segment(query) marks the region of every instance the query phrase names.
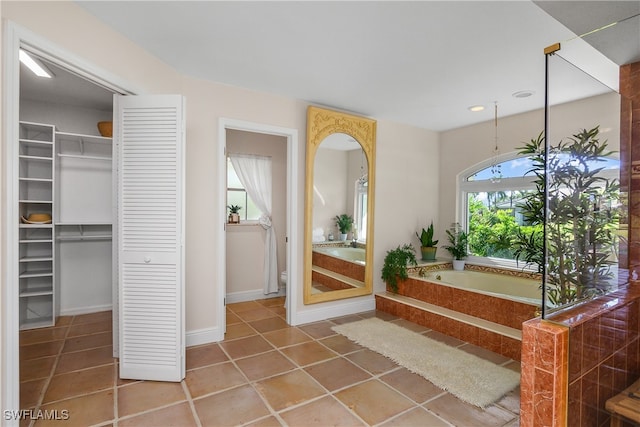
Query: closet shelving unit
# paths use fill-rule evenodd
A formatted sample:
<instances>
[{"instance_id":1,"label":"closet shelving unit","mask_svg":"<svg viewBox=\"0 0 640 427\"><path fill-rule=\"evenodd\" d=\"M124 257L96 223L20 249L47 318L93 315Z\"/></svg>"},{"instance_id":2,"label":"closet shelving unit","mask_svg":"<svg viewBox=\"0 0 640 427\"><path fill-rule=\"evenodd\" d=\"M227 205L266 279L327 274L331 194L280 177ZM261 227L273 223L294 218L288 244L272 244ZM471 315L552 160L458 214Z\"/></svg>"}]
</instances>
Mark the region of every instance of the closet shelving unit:
<instances>
[{"instance_id":1,"label":"closet shelving unit","mask_svg":"<svg viewBox=\"0 0 640 427\"><path fill-rule=\"evenodd\" d=\"M27 122L20 122L18 170L19 193L18 206L20 218L19 233L19 264L18 273L20 324L22 329L49 326L55 323L55 307L57 303L55 289L55 266L54 223L28 223L21 218L28 219L30 214L41 213L53 215L54 191L54 140L55 130L53 125Z\"/></svg>"},{"instance_id":2,"label":"closet shelving unit","mask_svg":"<svg viewBox=\"0 0 640 427\"><path fill-rule=\"evenodd\" d=\"M86 260L79 259L78 255L87 253L89 257L104 253L104 248L96 251L93 246L69 248L66 242L87 242L104 241L110 244L112 228L111 190L112 186L112 139L103 137L56 131L55 125L27 122L20 122L19 179L19 216L26 218L32 213L49 213L53 219L51 224L27 224L21 219L19 237L20 255L19 259L20 313L21 330L54 325L60 310L60 282L65 281L75 282L71 286L78 286L92 266L83 264ZM66 274L62 281L61 274Z\"/></svg>"}]
</instances>

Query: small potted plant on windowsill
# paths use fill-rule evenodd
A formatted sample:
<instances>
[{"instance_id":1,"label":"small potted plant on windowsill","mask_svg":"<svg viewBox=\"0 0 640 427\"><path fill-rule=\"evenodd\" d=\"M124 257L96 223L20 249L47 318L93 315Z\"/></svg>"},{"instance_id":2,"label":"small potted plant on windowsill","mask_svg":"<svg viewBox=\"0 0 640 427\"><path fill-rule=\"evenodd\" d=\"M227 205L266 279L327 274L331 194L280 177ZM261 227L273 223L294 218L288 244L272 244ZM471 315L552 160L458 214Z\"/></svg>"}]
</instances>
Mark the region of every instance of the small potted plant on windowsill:
<instances>
[{"instance_id":1,"label":"small potted plant on windowsill","mask_svg":"<svg viewBox=\"0 0 640 427\"><path fill-rule=\"evenodd\" d=\"M421 248L422 260L427 261L436 261L436 256L437 246L438 240L433 241L434 232L433 221L430 225L426 230L423 227L421 234L415 233L421 244Z\"/></svg>"},{"instance_id":2,"label":"small potted plant on windowsill","mask_svg":"<svg viewBox=\"0 0 640 427\"><path fill-rule=\"evenodd\" d=\"M351 230L354 222L353 216L346 214L336 215L335 219L336 225L341 233L340 240L342 241L346 241L347 235Z\"/></svg>"},{"instance_id":3,"label":"small potted plant on windowsill","mask_svg":"<svg viewBox=\"0 0 640 427\"><path fill-rule=\"evenodd\" d=\"M468 255L468 236L459 223L454 223L450 229L446 231L450 244L444 248L453 256L453 269L459 271L464 270L465 260Z\"/></svg>"},{"instance_id":4,"label":"small potted plant on windowsill","mask_svg":"<svg viewBox=\"0 0 640 427\"><path fill-rule=\"evenodd\" d=\"M385 257L381 274L382 279L390 290L395 293L398 291L398 280L406 280L408 277L408 265L417 266L415 251L411 244L405 244L387 252Z\"/></svg>"},{"instance_id":5,"label":"small potted plant on windowsill","mask_svg":"<svg viewBox=\"0 0 640 427\"><path fill-rule=\"evenodd\" d=\"M228 205L227 208L229 209L230 213L229 212L228 222L231 224L238 224L240 223L240 219L239 212L242 208L241 206L237 205Z\"/></svg>"}]
</instances>

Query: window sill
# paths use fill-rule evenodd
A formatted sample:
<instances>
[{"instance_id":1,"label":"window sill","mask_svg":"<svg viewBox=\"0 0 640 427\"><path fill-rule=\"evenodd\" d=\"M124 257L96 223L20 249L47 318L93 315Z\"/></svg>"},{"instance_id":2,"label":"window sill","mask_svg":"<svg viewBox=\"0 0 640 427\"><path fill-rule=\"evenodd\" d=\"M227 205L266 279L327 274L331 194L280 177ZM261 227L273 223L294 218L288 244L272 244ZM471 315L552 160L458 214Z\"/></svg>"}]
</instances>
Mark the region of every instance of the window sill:
<instances>
[{"instance_id":1,"label":"window sill","mask_svg":"<svg viewBox=\"0 0 640 427\"><path fill-rule=\"evenodd\" d=\"M244 220L246 221L242 221L239 223L231 223L227 222L226 225L232 227L239 227L254 226L258 226L260 225L258 221L256 220Z\"/></svg>"},{"instance_id":2,"label":"window sill","mask_svg":"<svg viewBox=\"0 0 640 427\"><path fill-rule=\"evenodd\" d=\"M527 265L523 262L517 262L514 260L487 257L469 256L466 260L471 264L492 267L528 272L533 273L537 273L538 271L536 265Z\"/></svg>"}]
</instances>

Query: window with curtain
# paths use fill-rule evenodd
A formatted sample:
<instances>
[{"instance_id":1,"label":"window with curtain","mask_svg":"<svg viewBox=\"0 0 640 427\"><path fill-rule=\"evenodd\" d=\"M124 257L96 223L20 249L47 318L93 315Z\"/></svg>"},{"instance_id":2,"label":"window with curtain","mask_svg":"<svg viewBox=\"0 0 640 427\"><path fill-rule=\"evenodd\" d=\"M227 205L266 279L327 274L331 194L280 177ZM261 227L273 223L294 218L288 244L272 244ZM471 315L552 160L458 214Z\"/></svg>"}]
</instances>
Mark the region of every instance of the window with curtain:
<instances>
[{"instance_id":1,"label":"window with curtain","mask_svg":"<svg viewBox=\"0 0 640 427\"><path fill-rule=\"evenodd\" d=\"M241 183L230 159L227 157L227 205L237 205L241 207L239 214L242 221L256 221L260 218L261 213L254 202L248 194L242 183Z\"/></svg>"}]
</instances>

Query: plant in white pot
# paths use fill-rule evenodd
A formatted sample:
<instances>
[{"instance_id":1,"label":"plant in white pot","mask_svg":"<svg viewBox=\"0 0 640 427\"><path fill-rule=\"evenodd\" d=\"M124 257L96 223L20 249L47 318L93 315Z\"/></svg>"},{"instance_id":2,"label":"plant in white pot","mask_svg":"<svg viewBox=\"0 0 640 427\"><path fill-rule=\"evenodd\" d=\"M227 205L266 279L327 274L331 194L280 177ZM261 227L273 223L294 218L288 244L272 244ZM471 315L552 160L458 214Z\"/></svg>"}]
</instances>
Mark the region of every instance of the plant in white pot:
<instances>
[{"instance_id":1,"label":"plant in white pot","mask_svg":"<svg viewBox=\"0 0 640 427\"><path fill-rule=\"evenodd\" d=\"M450 229L446 231L450 244L444 248L453 256L453 269L457 271L464 270L465 260L468 255L468 235L457 222Z\"/></svg>"},{"instance_id":2,"label":"plant in white pot","mask_svg":"<svg viewBox=\"0 0 640 427\"><path fill-rule=\"evenodd\" d=\"M342 214L335 217L336 226L337 226L341 234L340 240L345 241L347 238L347 234L351 231L354 221L353 216L346 214Z\"/></svg>"}]
</instances>

